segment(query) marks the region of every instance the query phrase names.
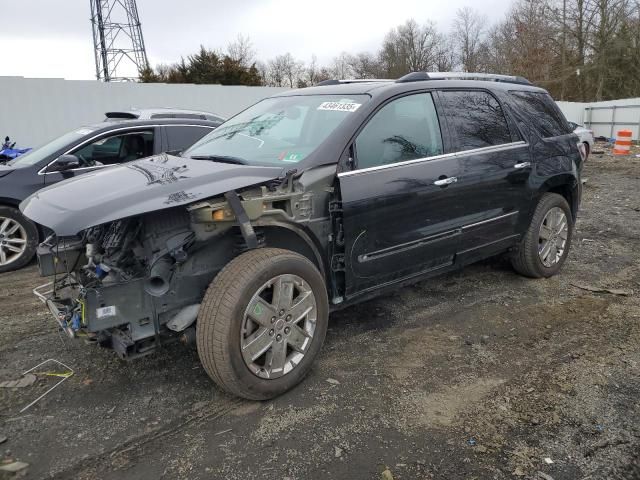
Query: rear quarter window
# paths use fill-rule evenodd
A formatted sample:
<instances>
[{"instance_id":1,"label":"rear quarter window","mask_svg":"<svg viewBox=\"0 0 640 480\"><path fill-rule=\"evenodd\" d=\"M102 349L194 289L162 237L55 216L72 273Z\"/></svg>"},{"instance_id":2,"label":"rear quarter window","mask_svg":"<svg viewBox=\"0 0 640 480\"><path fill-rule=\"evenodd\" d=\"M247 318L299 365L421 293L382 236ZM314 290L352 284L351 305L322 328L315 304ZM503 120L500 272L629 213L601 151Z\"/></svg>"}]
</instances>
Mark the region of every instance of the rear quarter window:
<instances>
[{"instance_id":1,"label":"rear quarter window","mask_svg":"<svg viewBox=\"0 0 640 480\"><path fill-rule=\"evenodd\" d=\"M531 120L534 125L543 137L547 138L559 136L571 133L572 130L550 95L540 92L518 91L509 91L510 94L518 110Z\"/></svg>"}]
</instances>

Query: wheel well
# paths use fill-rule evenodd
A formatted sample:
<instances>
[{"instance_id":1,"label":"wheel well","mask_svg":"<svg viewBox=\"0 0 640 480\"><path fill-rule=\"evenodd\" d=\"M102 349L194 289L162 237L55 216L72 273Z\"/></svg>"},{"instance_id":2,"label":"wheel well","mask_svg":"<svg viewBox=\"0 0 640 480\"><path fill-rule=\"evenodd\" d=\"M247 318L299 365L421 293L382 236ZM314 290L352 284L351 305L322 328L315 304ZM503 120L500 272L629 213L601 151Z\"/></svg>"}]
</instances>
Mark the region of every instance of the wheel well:
<instances>
[{"instance_id":1,"label":"wheel well","mask_svg":"<svg viewBox=\"0 0 640 480\"><path fill-rule=\"evenodd\" d=\"M13 208L19 211L19 203L14 200L8 199L0 199L0 207L6 207ZM39 235L38 241L40 242L45 239L45 232L43 227L37 223L33 222L35 225L38 232L38 237Z\"/></svg>"},{"instance_id":2,"label":"wheel well","mask_svg":"<svg viewBox=\"0 0 640 480\"><path fill-rule=\"evenodd\" d=\"M305 257L313 263L324 277L326 273L322 257L318 249L313 246L306 240L302 236L286 227L274 226L256 227L264 233L264 239L266 246L270 247L286 249L297 253Z\"/></svg>"},{"instance_id":3,"label":"wheel well","mask_svg":"<svg viewBox=\"0 0 640 480\"><path fill-rule=\"evenodd\" d=\"M566 184L562 184L550 188L546 191L550 193L555 193L560 195L565 198L571 210L574 221L576 217L576 207L573 189L570 185Z\"/></svg>"}]
</instances>

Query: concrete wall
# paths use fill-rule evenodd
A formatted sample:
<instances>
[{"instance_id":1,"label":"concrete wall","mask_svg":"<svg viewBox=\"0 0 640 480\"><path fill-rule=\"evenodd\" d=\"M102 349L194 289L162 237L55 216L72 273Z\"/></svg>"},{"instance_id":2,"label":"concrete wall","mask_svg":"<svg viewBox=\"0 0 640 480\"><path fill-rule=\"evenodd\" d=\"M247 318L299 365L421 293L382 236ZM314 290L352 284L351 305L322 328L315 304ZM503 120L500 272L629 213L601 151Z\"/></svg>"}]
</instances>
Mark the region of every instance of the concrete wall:
<instances>
[{"instance_id":1,"label":"concrete wall","mask_svg":"<svg viewBox=\"0 0 640 480\"><path fill-rule=\"evenodd\" d=\"M264 98L287 89L281 88L208 85L173 84L103 83L99 82L56 79L35 79L19 77L0 77L0 92L2 100L0 111L0 137L10 136L21 147L36 147L79 126L101 122L106 111L132 108L171 107L208 111L227 117Z\"/></svg>"}]
</instances>

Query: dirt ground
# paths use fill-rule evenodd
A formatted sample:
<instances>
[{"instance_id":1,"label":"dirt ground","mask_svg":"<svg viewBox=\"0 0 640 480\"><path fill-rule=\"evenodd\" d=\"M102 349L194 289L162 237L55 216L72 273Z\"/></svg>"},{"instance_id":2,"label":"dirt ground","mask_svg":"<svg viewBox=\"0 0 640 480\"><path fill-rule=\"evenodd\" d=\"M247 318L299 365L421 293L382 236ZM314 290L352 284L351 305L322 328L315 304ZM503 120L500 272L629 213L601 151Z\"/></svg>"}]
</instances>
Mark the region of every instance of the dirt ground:
<instances>
[{"instance_id":1,"label":"dirt ground","mask_svg":"<svg viewBox=\"0 0 640 480\"><path fill-rule=\"evenodd\" d=\"M0 388L0 462L21 461L30 465L20 473L28 478L83 479L376 479L380 478L411 479L629 479L640 477L640 158L592 155L583 172L587 182L570 256L560 276L545 280L525 279L515 274L503 258L474 265L462 272L433 279L333 315L324 348L310 376L298 388L275 400L258 404L223 395L202 371L196 352L177 344L136 362L121 362L108 350L63 338L30 289L42 282L33 266L16 273L0 275L0 381L18 378L22 372L51 357L72 366L76 374L22 415L18 411L60 379L39 374L37 383L23 388ZM577 286L623 290L598 294Z\"/></svg>"}]
</instances>

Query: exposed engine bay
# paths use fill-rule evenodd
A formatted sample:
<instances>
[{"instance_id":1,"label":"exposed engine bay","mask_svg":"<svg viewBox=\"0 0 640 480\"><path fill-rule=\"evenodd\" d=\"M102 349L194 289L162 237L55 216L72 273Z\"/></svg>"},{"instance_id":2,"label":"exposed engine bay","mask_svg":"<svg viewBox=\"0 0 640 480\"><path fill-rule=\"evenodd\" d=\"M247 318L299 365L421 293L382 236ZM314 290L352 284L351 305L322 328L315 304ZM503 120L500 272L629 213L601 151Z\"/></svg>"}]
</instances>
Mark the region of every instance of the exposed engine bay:
<instances>
[{"instance_id":1,"label":"exposed engine bay","mask_svg":"<svg viewBox=\"0 0 640 480\"><path fill-rule=\"evenodd\" d=\"M313 218L314 204L327 205L326 196L331 194L329 183L320 195L307 191L307 186L289 179L276 186L263 186L244 191L241 195L231 192L224 196L133 216L90 227L72 237L51 236L38 247L38 265L42 276L53 276L53 281L33 291L47 305L64 331L71 337L83 336L104 346L113 348L122 358L131 358L149 353L162 343L178 340L188 343L195 341L195 324L200 303L208 286L218 272L233 258L249 248L256 248L267 244L300 251L308 256L315 254L302 244L291 243L284 226L295 223L325 233L329 227L328 212L318 211L319 217ZM323 175L309 175L308 180L324 183L330 180Z\"/></svg>"}]
</instances>

